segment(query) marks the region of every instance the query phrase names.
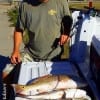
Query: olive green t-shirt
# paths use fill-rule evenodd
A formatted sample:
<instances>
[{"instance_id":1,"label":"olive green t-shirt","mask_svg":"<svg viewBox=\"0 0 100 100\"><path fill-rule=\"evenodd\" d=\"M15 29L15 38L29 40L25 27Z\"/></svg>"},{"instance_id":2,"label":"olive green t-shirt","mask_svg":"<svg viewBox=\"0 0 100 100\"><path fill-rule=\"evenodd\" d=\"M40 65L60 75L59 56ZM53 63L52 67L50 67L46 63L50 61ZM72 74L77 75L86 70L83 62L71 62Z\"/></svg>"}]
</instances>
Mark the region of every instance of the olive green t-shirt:
<instances>
[{"instance_id":1,"label":"olive green t-shirt","mask_svg":"<svg viewBox=\"0 0 100 100\"><path fill-rule=\"evenodd\" d=\"M22 2L19 9L19 14L17 23L16 28L19 28L24 31L26 29L28 30L29 40L28 47L27 51L28 49L29 55L30 53L32 57L36 58L45 59L48 54L50 53L49 57L46 58L51 59L60 54L61 50L60 46L56 46L58 47L52 51L52 47L57 39L60 37L61 33L61 22L63 17L67 15L70 15L69 8L67 2L67 0L50 0L46 3L39 3L38 0L29 0L29 2Z\"/></svg>"}]
</instances>

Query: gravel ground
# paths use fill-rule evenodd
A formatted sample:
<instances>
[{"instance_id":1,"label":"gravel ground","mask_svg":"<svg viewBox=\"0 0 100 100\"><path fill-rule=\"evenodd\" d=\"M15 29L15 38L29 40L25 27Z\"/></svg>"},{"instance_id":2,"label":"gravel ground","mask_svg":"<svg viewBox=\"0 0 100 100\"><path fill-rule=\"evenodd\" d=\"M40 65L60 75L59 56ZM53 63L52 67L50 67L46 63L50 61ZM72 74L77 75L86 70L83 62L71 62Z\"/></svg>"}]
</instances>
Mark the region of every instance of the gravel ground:
<instances>
[{"instance_id":1,"label":"gravel ground","mask_svg":"<svg viewBox=\"0 0 100 100\"><path fill-rule=\"evenodd\" d=\"M14 28L12 27L10 27L10 22L7 20L9 19L7 15L8 8L9 9L12 7L8 5L0 5L0 55L5 56L10 56L11 55L12 47L13 43L12 45L12 40L13 32Z\"/></svg>"}]
</instances>

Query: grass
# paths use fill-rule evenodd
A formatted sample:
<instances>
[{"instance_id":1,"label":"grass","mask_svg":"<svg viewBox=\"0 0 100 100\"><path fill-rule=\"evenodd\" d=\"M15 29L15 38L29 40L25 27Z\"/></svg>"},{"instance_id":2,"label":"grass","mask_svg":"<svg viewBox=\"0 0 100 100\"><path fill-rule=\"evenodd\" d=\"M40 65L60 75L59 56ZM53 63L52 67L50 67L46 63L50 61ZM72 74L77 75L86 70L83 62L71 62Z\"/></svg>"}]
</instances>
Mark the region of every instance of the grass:
<instances>
[{"instance_id":1,"label":"grass","mask_svg":"<svg viewBox=\"0 0 100 100\"><path fill-rule=\"evenodd\" d=\"M11 22L10 26L14 27L16 25L18 13L18 8L19 7L15 6L14 7L10 9L7 11L7 15L9 16L9 21Z\"/></svg>"}]
</instances>

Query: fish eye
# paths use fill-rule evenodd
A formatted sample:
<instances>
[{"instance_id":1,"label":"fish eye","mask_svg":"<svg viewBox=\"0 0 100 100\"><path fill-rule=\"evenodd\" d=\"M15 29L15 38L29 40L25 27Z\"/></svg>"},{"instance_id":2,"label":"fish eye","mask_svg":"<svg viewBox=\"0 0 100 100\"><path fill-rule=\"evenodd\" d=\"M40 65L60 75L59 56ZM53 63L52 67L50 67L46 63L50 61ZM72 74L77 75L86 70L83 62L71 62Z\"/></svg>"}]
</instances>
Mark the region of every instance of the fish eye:
<instances>
[{"instance_id":1,"label":"fish eye","mask_svg":"<svg viewBox=\"0 0 100 100\"><path fill-rule=\"evenodd\" d=\"M24 88L24 87L25 86L21 87Z\"/></svg>"}]
</instances>

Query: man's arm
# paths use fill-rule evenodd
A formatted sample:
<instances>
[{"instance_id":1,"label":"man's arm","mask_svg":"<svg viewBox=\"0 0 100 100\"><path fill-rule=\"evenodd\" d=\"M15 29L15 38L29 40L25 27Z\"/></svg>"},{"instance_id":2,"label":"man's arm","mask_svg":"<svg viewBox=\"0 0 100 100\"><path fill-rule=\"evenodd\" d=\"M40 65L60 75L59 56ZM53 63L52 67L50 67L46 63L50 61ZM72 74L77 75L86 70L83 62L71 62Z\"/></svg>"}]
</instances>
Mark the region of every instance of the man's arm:
<instances>
[{"instance_id":1,"label":"man's arm","mask_svg":"<svg viewBox=\"0 0 100 100\"><path fill-rule=\"evenodd\" d=\"M61 35L60 39L59 44L62 45L69 41L70 39L70 34L72 23L72 19L71 14L69 8L69 6L67 0L61 0L62 7L61 5L62 9L62 17L61 30Z\"/></svg>"},{"instance_id":2,"label":"man's arm","mask_svg":"<svg viewBox=\"0 0 100 100\"><path fill-rule=\"evenodd\" d=\"M68 59L69 57L69 53L68 44L71 37L70 36L71 29L72 25L72 18L69 16L64 16L64 18L62 20L62 26L61 30L62 28L61 32L60 43L60 45L63 45L62 48L63 51L61 55L61 59Z\"/></svg>"},{"instance_id":3,"label":"man's arm","mask_svg":"<svg viewBox=\"0 0 100 100\"><path fill-rule=\"evenodd\" d=\"M13 40L14 38L13 51L11 57L11 63L16 64L20 62L21 61L20 58L20 46L22 42L22 33L24 33L20 30L15 29L14 34Z\"/></svg>"},{"instance_id":4,"label":"man's arm","mask_svg":"<svg viewBox=\"0 0 100 100\"><path fill-rule=\"evenodd\" d=\"M71 16L64 16L62 20L61 29L61 34L60 41L60 45L62 45L69 41L70 39L70 34L73 20L72 20Z\"/></svg>"}]
</instances>

